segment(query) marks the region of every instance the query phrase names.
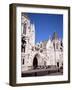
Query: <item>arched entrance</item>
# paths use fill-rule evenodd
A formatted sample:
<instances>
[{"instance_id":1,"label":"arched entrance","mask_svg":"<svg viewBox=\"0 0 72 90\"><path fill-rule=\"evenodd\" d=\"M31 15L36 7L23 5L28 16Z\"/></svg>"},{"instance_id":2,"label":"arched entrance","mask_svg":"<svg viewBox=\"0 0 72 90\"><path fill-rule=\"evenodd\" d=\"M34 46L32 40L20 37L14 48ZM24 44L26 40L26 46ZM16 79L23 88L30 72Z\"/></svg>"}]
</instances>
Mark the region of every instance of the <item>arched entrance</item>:
<instances>
[{"instance_id":1,"label":"arched entrance","mask_svg":"<svg viewBox=\"0 0 72 90\"><path fill-rule=\"evenodd\" d=\"M39 55L35 55L34 59L33 60L33 67L35 70L38 66L38 61L37 56Z\"/></svg>"}]
</instances>

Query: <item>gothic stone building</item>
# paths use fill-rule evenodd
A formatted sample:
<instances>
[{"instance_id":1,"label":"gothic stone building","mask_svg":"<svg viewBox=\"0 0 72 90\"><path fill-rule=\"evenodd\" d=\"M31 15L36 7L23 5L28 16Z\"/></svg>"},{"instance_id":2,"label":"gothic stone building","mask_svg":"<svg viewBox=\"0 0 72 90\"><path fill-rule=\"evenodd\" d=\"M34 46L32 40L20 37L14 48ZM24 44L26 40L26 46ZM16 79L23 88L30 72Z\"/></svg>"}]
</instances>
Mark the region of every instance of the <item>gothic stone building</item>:
<instances>
[{"instance_id":1,"label":"gothic stone building","mask_svg":"<svg viewBox=\"0 0 72 90\"><path fill-rule=\"evenodd\" d=\"M59 67L63 65L63 45L62 40L59 39L56 32L54 32L53 36L46 41L42 41L38 43L35 44L35 25L33 24L31 24L30 19L23 13L22 12L21 19L21 68L22 72L26 70L30 70L34 69L38 67L42 67L41 66L43 67L54 66L52 65L57 66Z\"/></svg>"}]
</instances>

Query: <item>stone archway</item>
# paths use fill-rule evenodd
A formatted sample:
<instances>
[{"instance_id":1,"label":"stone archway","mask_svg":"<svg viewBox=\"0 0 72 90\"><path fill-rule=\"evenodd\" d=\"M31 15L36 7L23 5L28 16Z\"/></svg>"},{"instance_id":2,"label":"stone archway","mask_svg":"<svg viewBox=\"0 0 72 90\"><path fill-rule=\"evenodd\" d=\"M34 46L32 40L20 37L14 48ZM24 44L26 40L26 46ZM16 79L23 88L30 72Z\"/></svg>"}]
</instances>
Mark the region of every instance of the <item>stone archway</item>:
<instances>
[{"instance_id":1,"label":"stone archway","mask_svg":"<svg viewBox=\"0 0 72 90\"><path fill-rule=\"evenodd\" d=\"M33 62L33 67L35 70L38 66L38 62L37 57L34 57Z\"/></svg>"},{"instance_id":2,"label":"stone archway","mask_svg":"<svg viewBox=\"0 0 72 90\"><path fill-rule=\"evenodd\" d=\"M35 70L38 66L38 56L40 55L36 54L33 59L33 67Z\"/></svg>"}]
</instances>

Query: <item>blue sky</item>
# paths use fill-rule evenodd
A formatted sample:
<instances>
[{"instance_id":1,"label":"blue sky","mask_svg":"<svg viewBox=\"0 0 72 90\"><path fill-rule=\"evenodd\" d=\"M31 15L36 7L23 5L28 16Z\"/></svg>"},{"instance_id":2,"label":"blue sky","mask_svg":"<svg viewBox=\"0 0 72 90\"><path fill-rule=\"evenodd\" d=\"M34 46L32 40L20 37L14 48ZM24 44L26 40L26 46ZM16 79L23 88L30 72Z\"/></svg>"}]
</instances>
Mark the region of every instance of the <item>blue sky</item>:
<instances>
[{"instance_id":1,"label":"blue sky","mask_svg":"<svg viewBox=\"0 0 72 90\"><path fill-rule=\"evenodd\" d=\"M53 33L56 32L57 32L57 33L60 39L61 38L62 40L63 36L63 15L53 14L45 14L31 13L27 13L27 14L31 21L31 23L34 23L35 25L35 33L36 37L35 35L36 41L35 39L36 43L41 41L48 40L49 36L52 37Z\"/></svg>"}]
</instances>

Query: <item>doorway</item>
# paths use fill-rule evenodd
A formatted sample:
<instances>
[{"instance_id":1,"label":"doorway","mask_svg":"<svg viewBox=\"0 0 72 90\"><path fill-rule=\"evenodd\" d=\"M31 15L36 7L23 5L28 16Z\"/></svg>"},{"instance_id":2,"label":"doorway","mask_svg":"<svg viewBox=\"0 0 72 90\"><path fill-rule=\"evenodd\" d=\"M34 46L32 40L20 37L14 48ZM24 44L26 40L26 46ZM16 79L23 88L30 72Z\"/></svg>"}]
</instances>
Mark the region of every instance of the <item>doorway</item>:
<instances>
[{"instance_id":1,"label":"doorway","mask_svg":"<svg viewBox=\"0 0 72 90\"><path fill-rule=\"evenodd\" d=\"M59 62L57 62L57 67L59 67Z\"/></svg>"},{"instance_id":2,"label":"doorway","mask_svg":"<svg viewBox=\"0 0 72 90\"><path fill-rule=\"evenodd\" d=\"M38 66L38 60L36 55L33 60L33 67L35 70Z\"/></svg>"}]
</instances>

